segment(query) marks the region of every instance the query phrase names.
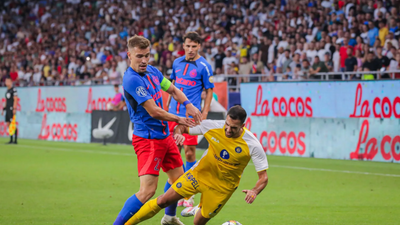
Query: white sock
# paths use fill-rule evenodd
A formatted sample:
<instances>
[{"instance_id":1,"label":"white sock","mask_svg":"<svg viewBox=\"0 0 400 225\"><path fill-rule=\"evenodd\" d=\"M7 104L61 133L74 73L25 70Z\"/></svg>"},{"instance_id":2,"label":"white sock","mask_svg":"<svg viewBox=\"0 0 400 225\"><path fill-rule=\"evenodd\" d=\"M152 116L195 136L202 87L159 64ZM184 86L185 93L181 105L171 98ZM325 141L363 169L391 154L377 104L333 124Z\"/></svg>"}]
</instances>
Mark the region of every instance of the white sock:
<instances>
[{"instance_id":1,"label":"white sock","mask_svg":"<svg viewBox=\"0 0 400 225\"><path fill-rule=\"evenodd\" d=\"M176 217L177 216L170 216L165 214L164 217L165 219L169 221Z\"/></svg>"}]
</instances>

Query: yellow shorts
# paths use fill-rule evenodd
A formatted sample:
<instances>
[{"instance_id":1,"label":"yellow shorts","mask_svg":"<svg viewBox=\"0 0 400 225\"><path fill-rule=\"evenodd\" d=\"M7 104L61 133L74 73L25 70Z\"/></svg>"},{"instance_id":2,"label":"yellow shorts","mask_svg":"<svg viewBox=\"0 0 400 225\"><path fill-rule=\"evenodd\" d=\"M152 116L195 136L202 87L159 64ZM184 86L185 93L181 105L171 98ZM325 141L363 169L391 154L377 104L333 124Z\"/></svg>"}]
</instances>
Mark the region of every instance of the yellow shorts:
<instances>
[{"instance_id":1,"label":"yellow shorts","mask_svg":"<svg viewBox=\"0 0 400 225\"><path fill-rule=\"evenodd\" d=\"M212 188L197 181L193 174L193 170L188 170L185 174L180 177L172 186L172 187L177 193L186 198L198 193L201 193L201 198L200 202L199 207L201 207L201 213L203 217L207 218L211 218L218 214L223 207L229 199L234 192L226 193L220 192Z\"/></svg>"}]
</instances>

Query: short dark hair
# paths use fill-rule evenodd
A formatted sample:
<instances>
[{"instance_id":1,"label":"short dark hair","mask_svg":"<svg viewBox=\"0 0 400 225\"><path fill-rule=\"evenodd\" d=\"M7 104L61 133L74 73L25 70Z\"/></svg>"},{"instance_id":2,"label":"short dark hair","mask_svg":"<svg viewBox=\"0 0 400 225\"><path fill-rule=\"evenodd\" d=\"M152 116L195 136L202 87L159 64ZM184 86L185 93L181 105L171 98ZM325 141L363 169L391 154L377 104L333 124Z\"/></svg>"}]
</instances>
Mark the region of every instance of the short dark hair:
<instances>
[{"instance_id":1,"label":"short dark hair","mask_svg":"<svg viewBox=\"0 0 400 225\"><path fill-rule=\"evenodd\" d=\"M114 84L114 88L119 88L119 85L118 84Z\"/></svg>"},{"instance_id":2,"label":"short dark hair","mask_svg":"<svg viewBox=\"0 0 400 225\"><path fill-rule=\"evenodd\" d=\"M5 79L12 79L10 75L6 75Z\"/></svg>"},{"instance_id":3,"label":"short dark hair","mask_svg":"<svg viewBox=\"0 0 400 225\"><path fill-rule=\"evenodd\" d=\"M136 35L128 39L128 43L127 45L128 49L132 49L136 47L138 47L140 49L145 49L149 47L150 47L150 41L146 38L142 36L138 36Z\"/></svg>"},{"instance_id":4,"label":"short dark hair","mask_svg":"<svg viewBox=\"0 0 400 225\"><path fill-rule=\"evenodd\" d=\"M236 120L240 120L242 124L244 123L247 117L247 114L245 110L239 105L234 105L236 106L231 107L228 112L227 114L231 119Z\"/></svg>"},{"instance_id":5,"label":"short dark hair","mask_svg":"<svg viewBox=\"0 0 400 225\"><path fill-rule=\"evenodd\" d=\"M185 34L183 38L183 42L185 42L186 39L190 39L190 40L199 44L203 43L202 42L202 39L198 33L196 32L189 32Z\"/></svg>"}]
</instances>

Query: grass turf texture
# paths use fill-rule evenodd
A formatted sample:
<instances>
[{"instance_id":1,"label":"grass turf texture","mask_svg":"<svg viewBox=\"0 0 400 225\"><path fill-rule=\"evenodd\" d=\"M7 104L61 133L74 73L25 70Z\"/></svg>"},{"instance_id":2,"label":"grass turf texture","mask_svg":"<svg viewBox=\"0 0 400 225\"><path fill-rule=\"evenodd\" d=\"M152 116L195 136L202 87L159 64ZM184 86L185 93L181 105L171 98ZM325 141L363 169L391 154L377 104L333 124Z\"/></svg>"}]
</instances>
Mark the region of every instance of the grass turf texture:
<instances>
[{"instance_id":1,"label":"grass turf texture","mask_svg":"<svg viewBox=\"0 0 400 225\"><path fill-rule=\"evenodd\" d=\"M119 145L80 144L74 143L38 141L20 139L18 145L0 145L0 224L36 224L41 225L50 224L87 225L112 224L116 216L127 198L138 190L139 180L137 176L136 157L131 146ZM248 166L238 189L220 213L209 224L219 225L228 220L236 220L245 225L286 224L399 224L400 194L400 164L307 158L268 156L270 167L268 171L270 182L268 186L252 205L245 204L243 190L252 188L258 179L252 164ZM337 172L342 171L354 171L385 174L394 174L398 176L388 176ZM166 178L165 174L161 173L157 196L162 193ZM160 224L163 211L154 218L142 224ZM193 218L180 218L186 224L192 224ZM303 168L327 169L336 171L307 170ZM0 137L0 143L6 143L8 139ZM196 203L199 202L200 195L196 195ZM198 151L197 156L200 157L202 151ZM179 215L183 208L178 208Z\"/></svg>"}]
</instances>

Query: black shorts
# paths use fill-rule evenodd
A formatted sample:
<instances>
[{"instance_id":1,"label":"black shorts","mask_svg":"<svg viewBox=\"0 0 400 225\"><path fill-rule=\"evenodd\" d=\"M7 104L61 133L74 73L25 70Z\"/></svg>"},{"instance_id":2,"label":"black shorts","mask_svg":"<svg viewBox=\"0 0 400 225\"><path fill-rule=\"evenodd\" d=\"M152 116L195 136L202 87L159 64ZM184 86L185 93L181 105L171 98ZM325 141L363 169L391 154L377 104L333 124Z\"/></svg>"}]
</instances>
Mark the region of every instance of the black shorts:
<instances>
[{"instance_id":1,"label":"black shorts","mask_svg":"<svg viewBox=\"0 0 400 225\"><path fill-rule=\"evenodd\" d=\"M12 120L13 116L13 111L11 110L6 110L5 113L5 122L9 122L9 124Z\"/></svg>"}]
</instances>

